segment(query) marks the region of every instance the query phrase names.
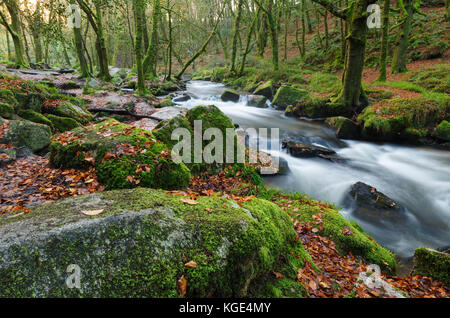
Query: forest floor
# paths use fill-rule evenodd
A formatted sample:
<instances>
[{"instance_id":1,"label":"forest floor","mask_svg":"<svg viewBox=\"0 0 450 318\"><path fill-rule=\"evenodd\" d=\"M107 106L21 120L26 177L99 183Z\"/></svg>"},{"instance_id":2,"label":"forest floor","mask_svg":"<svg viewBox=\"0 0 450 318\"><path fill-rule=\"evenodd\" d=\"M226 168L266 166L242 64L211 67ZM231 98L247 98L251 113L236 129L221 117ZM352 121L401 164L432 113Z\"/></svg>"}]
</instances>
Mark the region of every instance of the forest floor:
<instances>
[{"instance_id":1,"label":"forest floor","mask_svg":"<svg viewBox=\"0 0 450 318\"><path fill-rule=\"evenodd\" d=\"M83 171L73 169L67 170L56 169L50 165L48 156L33 156L3 163L0 167L0 196L2 207L1 213L7 213L12 217L31 212L32 207L64 198L104 191L104 187L97 181L96 173L94 169ZM367 266L359 262L351 253L343 255L338 252L335 245L329 238L317 235L313 224L307 223L292 222L296 229L298 236L320 271L316 272L310 264L298 270L298 280L306 286L311 297L340 297L351 295L352 297L375 298L386 295L373 289L365 288L363 284L358 284L359 274L367 270ZM450 292L443 284L426 277L414 276L396 276L382 275L383 280L406 293L411 297L429 298L450 297ZM194 198L198 196L209 196L219 192L221 196L235 200L248 200L248 197L241 197L233 191L243 182L238 175L228 178L222 173L208 178L193 178L189 190L181 193ZM103 107L110 102L125 103L145 103L130 94L123 95L112 91L108 91L92 96L83 95L82 89L70 91L79 97L89 99L92 107ZM146 103L141 107L148 114L153 114L159 110ZM65 75L57 78L61 83L73 80L73 76ZM414 63L409 65L410 69L422 68L424 63ZM374 72L368 71L364 80L369 81L374 77ZM286 203L282 203L277 199L272 200L283 209L287 208ZM21 78L29 80L38 80L32 76L22 74ZM337 289L331 287L337 283L341 286ZM143 121L137 121L130 124L139 125ZM151 131L154 121L147 128ZM280 273L273 273L278 277Z\"/></svg>"}]
</instances>

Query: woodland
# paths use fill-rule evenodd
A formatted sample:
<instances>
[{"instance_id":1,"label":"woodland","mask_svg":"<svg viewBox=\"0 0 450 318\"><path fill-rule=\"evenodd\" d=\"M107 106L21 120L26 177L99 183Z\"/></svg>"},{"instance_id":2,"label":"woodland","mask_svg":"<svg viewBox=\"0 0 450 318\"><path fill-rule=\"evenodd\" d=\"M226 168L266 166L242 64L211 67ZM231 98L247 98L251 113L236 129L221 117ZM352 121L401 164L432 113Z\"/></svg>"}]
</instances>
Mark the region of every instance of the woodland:
<instances>
[{"instance_id":1,"label":"woodland","mask_svg":"<svg viewBox=\"0 0 450 318\"><path fill-rule=\"evenodd\" d=\"M450 297L450 5L448 0L5 0L0 0L0 297L15 298L81 297L120 298L446 298ZM239 136L240 129L273 129L270 136L261 135L256 143ZM189 138L180 161L175 152L179 147L181 128ZM217 150L232 142L232 155ZM245 163L235 161L237 149L241 149ZM208 152L216 161L199 160Z\"/></svg>"}]
</instances>

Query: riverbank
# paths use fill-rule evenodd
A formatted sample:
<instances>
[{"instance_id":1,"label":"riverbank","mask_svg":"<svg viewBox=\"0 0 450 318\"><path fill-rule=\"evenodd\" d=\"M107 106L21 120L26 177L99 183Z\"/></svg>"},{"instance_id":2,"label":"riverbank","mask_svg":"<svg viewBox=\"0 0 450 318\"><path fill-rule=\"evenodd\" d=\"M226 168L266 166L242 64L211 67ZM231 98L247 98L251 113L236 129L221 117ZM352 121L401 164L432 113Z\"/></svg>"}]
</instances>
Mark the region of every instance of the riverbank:
<instances>
[{"instance_id":1,"label":"riverbank","mask_svg":"<svg viewBox=\"0 0 450 318\"><path fill-rule=\"evenodd\" d=\"M260 274L264 274L251 291L258 291L256 296L277 297L306 297L370 297L387 296L379 291L358 286L357 282L360 273L367 270L366 264L376 263L386 272L395 271L396 265L394 255L370 238L359 225L345 220L332 205L312 200L303 194L290 194L264 188L260 179L253 169L245 169L229 170L217 175L201 175L191 180L188 192L184 190L167 194L179 198L188 212L198 205L204 196L213 200L218 197L228 200L226 204L245 206L254 204L259 200L272 201L280 209L277 213L283 214L285 218L292 218L292 226L296 234L296 242L300 241L307 254L298 249L279 255L284 261L276 262L272 259ZM114 187L120 184L133 188L144 186L148 180L140 175L146 173L147 166L134 167L125 174L117 173L120 169L110 169L89 151L97 149L83 147L78 152L84 155L85 160L76 161L87 165L82 170L79 166L54 168L55 156L46 159L45 150L39 150L33 155L28 153L21 159L10 158L2 170L2 186L10 198L11 207L2 217L6 224L27 219L39 222L40 211L46 211L48 206L36 207L44 203L66 197L77 196L81 201L89 199L84 194L104 191L106 186ZM423 297L425 294L443 298L447 292L441 284L428 278L412 276L400 278L383 275L384 279L413 297ZM101 122L105 117L98 116L92 120L101 123L93 130L99 137L114 140L119 137L119 145L124 142L135 143L133 136L151 137L145 131L109 121ZM90 136L92 122L82 124L72 132L61 134L56 133L51 142L64 147L51 146L57 153L64 153L67 146L81 147L79 142ZM106 184L98 176L99 170L111 176L108 180L122 178L120 183ZM186 274L188 291L196 295L189 287L197 284L195 270L191 272L192 278ZM212 217L220 211L217 205L203 206ZM175 279L169 281L171 295L179 295ZM118 159L113 156L118 154L106 152L103 157L109 160L112 167ZM135 157L137 149L124 149L125 156ZM153 116L165 111L144 107ZM101 206L89 206L86 211L96 211L101 214ZM2 134L9 130L9 123L2 127ZM147 140L142 146L138 137L136 146L147 147ZM84 133L85 128L88 134L78 139L78 133ZM177 270L175 277L179 280L182 273ZM30 174L23 173L32 166L34 167ZM20 118L14 118L3 122L12 122ZM204 91L205 96L211 97L210 92ZM71 163L67 160L60 163L66 165ZM126 116L117 118L126 122ZM7 197L2 195L2 205ZM99 94L97 98L102 99L105 95ZM149 149L160 147L152 144ZM30 203L23 199L31 197ZM252 257L244 252L243 257ZM202 267L210 264L206 260ZM164 157L158 156L158 160L164 160ZM294 259L289 259L290 255L295 255ZM292 288L297 291L292 294Z\"/></svg>"}]
</instances>

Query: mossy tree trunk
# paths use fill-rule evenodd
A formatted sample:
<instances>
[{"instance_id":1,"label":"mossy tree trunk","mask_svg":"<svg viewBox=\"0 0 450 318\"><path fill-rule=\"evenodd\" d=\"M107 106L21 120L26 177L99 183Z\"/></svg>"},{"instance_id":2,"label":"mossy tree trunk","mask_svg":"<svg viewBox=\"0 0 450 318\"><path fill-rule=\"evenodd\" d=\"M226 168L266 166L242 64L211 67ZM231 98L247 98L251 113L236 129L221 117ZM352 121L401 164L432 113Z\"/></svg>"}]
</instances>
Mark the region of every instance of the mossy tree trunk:
<instances>
[{"instance_id":1,"label":"mossy tree trunk","mask_svg":"<svg viewBox=\"0 0 450 318\"><path fill-rule=\"evenodd\" d=\"M257 20L259 16L258 12L257 11L253 20L247 35L246 44L243 54L240 67L238 73L239 76L243 76L241 75L243 74L247 56L250 52L251 50L251 46L252 35L256 25Z\"/></svg>"},{"instance_id":2,"label":"mossy tree trunk","mask_svg":"<svg viewBox=\"0 0 450 318\"><path fill-rule=\"evenodd\" d=\"M159 21L161 13L161 7L160 0L153 0L152 28L150 43L148 50L143 63L144 70L144 74L145 74L151 78L157 78L156 69L156 65L158 46L158 35Z\"/></svg>"},{"instance_id":3,"label":"mossy tree trunk","mask_svg":"<svg viewBox=\"0 0 450 318\"><path fill-rule=\"evenodd\" d=\"M143 66L142 57L143 49L142 44L143 46L143 39L144 27L142 11L146 10L145 9L145 0L133 0L133 9L135 20L135 48L136 66L138 79L137 88L137 93L140 95L146 95L145 76Z\"/></svg>"},{"instance_id":4,"label":"mossy tree trunk","mask_svg":"<svg viewBox=\"0 0 450 318\"><path fill-rule=\"evenodd\" d=\"M399 8L402 13L402 19L396 27L400 28L399 29L395 46L391 72L394 74L403 73L407 71L407 52L409 45L409 39L413 17L415 13L423 14L419 11L421 0L399 0L398 2Z\"/></svg>"},{"instance_id":5,"label":"mossy tree trunk","mask_svg":"<svg viewBox=\"0 0 450 318\"><path fill-rule=\"evenodd\" d=\"M102 6L100 0L94 0L95 10L95 14L91 9L84 0L76 0L77 2L85 13L89 22L91 25L96 35L96 39L95 46L97 53L99 69L98 77L104 80L108 81L112 78L109 72L109 68L108 57L105 39L104 34L103 23Z\"/></svg>"},{"instance_id":6,"label":"mossy tree trunk","mask_svg":"<svg viewBox=\"0 0 450 318\"><path fill-rule=\"evenodd\" d=\"M261 10L265 13L267 20L272 47L272 62L274 71L279 71L279 53L278 32L278 24L275 18L274 13L274 0L268 0L267 8L263 6L260 0L255 0L255 2Z\"/></svg>"},{"instance_id":7,"label":"mossy tree trunk","mask_svg":"<svg viewBox=\"0 0 450 318\"><path fill-rule=\"evenodd\" d=\"M262 58L264 57L264 52L267 45L268 32L267 27L267 19L263 18L264 14L260 8L258 8L258 15L259 13L258 22L259 22L258 29L258 43L257 41L258 47L258 56Z\"/></svg>"},{"instance_id":8,"label":"mossy tree trunk","mask_svg":"<svg viewBox=\"0 0 450 318\"><path fill-rule=\"evenodd\" d=\"M15 64L19 67L28 67L24 55L24 49L23 42L21 36L21 24L19 14L19 10L18 3L14 0L4 0L3 2L8 10L11 20L11 24L9 24L5 15L0 10L0 23L4 25L10 34L13 41L15 52Z\"/></svg>"},{"instance_id":9,"label":"mossy tree trunk","mask_svg":"<svg viewBox=\"0 0 450 318\"><path fill-rule=\"evenodd\" d=\"M387 71L387 53L388 49L389 31L389 26L390 4L390 0L385 0L384 2L383 15L383 22L382 20L383 25L382 38L380 53L380 71L379 75L378 80L383 82L386 81Z\"/></svg>"},{"instance_id":10,"label":"mossy tree trunk","mask_svg":"<svg viewBox=\"0 0 450 318\"><path fill-rule=\"evenodd\" d=\"M338 96L332 102L341 104L348 113L360 110L368 104L367 97L362 88L362 77L364 65L366 42L368 28L367 23L368 14L366 8L377 0L354 0L347 9L343 10L337 7L330 0L312 0L320 4L336 17L346 20L348 24L348 33L346 37L346 49L345 68L343 76L343 86Z\"/></svg>"},{"instance_id":11,"label":"mossy tree trunk","mask_svg":"<svg viewBox=\"0 0 450 318\"><path fill-rule=\"evenodd\" d=\"M240 24L242 13L242 9L244 0L238 0L236 9L237 11L235 16L233 32L232 48L230 62L230 74L235 74L236 72L236 65L237 47L239 34Z\"/></svg>"}]
</instances>

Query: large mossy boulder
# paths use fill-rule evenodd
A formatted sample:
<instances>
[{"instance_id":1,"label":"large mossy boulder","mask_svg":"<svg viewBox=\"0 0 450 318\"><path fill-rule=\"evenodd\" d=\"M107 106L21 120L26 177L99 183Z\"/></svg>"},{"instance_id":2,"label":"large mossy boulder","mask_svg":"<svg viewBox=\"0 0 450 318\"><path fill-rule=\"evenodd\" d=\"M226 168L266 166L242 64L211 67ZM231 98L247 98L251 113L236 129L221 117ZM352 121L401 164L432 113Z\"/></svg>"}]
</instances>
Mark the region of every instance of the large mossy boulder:
<instances>
[{"instance_id":1,"label":"large mossy boulder","mask_svg":"<svg viewBox=\"0 0 450 318\"><path fill-rule=\"evenodd\" d=\"M352 113L348 108L339 103L333 103L329 102L329 100L313 96L308 96L298 102L298 104L295 107L295 112L298 117L302 117L314 119L322 119L330 117L342 116L347 117L351 117Z\"/></svg>"},{"instance_id":2,"label":"large mossy boulder","mask_svg":"<svg viewBox=\"0 0 450 318\"><path fill-rule=\"evenodd\" d=\"M158 142L151 133L139 128L134 128L116 121L112 119L92 126L81 127L62 135L55 137L50 146L50 161L55 167L84 169L94 166L97 172L98 180L108 189L119 189L134 188L138 186L153 188L160 188L169 190L186 188L190 181L191 176L187 167L182 163L175 163L172 159L169 148L165 144Z\"/></svg>"},{"instance_id":3,"label":"large mossy boulder","mask_svg":"<svg viewBox=\"0 0 450 318\"><path fill-rule=\"evenodd\" d=\"M267 101L268 100L265 96L259 95L250 95L249 97L248 95L248 100L247 105L253 107L264 108L268 108Z\"/></svg>"},{"instance_id":4,"label":"large mossy boulder","mask_svg":"<svg viewBox=\"0 0 450 318\"><path fill-rule=\"evenodd\" d=\"M260 95L265 97L270 100L272 100L274 88L273 90L273 83L272 81L268 81L261 84L254 90L253 94L256 95Z\"/></svg>"},{"instance_id":5,"label":"large mossy boulder","mask_svg":"<svg viewBox=\"0 0 450 318\"><path fill-rule=\"evenodd\" d=\"M450 141L450 122L449 122L445 120L438 125L434 132L434 136L442 140L446 141Z\"/></svg>"},{"instance_id":6,"label":"large mossy boulder","mask_svg":"<svg viewBox=\"0 0 450 318\"><path fill-rule=\"evenodd\" d=\"M328 118L325 122L328 126L335 130L337 137L343 139L358 139L360 136L360 132L359 127L356 123L349 119L345 117L339 116L341 117L334 117Z\"/></svg>"},{"instance_id":7,"label":"large mossy boulder","mask_svg":"<svg viewBox=\"0 0 450 318\"><path fill-rule=\"evenodd\" d=\"M291 86L285 85L279 88L272 102L272 103L277 109L284 110L290 105L296 105L302 100L310 96L307 91L295 88Z\"/></svg>"},{"instance_id":8,"label":"large mossy boulder","mask_svg":"<svg viewBox=\"0 0 450 318\"><path fill-rule=\"evenodd\" d=\"M414 261L413 275L419 275L429 277L442 282L448 287L450 287L450 255L444 252L440 252L432 249L422 247L415 250Z\"/></svg>"},{"instance_id":9,"label":"large mossy boulder","mask_svg":"<svg viewBox=\"0 0 450 318\"><path fill-rule=\"evenodd\" d=\"M224 148L227 143L227 130L231 128L234 133L235 127L231 119L224 114L220 109L213 105L208 106L197 106L188 111L185 115L181 114L171 119L160 122L153 132L154 136L159 140L172 147L182 141L183 136L178 140L172 140L172 134L176 129L183 128L187 131L190 136L191 151L190 162L185 163L193 175L197 175L203 172L216 173L223 169L224 164L227 162L226 151L223 151L223 157L212 163L208 163L204 160L203 151L208 144L215 141L214 134L211 141L203 140L202 136L211 128L216 129L221 132L221 143ZM199 130L197 138L201 139L202 153L202 163L196 162L194 154L195 149L194 144L196 136L194 132L196 123L202 127L200 132ZM234 135L235 151L238 144L236 135ZM196 127L200 130L200 126ZM184 152L180 155L184 156Z\"/></svg>"},{"instance_id":10,"label":"large mossy boulder","mask_svg":"<svg viewBox=\"0 0 450 318\"><path fill-rule=\"evenodd\" d=\"M27 120L11 120L8 124L6 131L3 135L3 138L0 139L0 143L4 143L8 144L10 143L14 146L18 148L24 147L28 149L32 152L36 152L45 148L50 144L50 138L52 134L51 128L49 126L32 122Z\"/></svg>"},{"instance_id":11,"label":"large mossy boulder","mask_svg":"<svg viewBox=\"0 0 450 318\"><path fill-rule=\"evenodd\" d=\"M194 205L183 203L182 197L151 189L136 189L108 192L72 198L36 208L31 213L13 218L0 217L0 297L180 297L180 291L176 283L182 276L186 281L186 297L243 297L256 294L252 289L269 276L281 254L289 256L286 247L295 240L295 231L287 214L271 202L256 199L242 203L242 207L224 198L210 197L199 198ZM75 282L71 278L75 267L80 270L80 288L69 288L66 281ZM184 266L191 261L197 263L195 268Z\"/></svg>"}]
</instances>

